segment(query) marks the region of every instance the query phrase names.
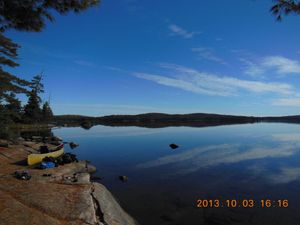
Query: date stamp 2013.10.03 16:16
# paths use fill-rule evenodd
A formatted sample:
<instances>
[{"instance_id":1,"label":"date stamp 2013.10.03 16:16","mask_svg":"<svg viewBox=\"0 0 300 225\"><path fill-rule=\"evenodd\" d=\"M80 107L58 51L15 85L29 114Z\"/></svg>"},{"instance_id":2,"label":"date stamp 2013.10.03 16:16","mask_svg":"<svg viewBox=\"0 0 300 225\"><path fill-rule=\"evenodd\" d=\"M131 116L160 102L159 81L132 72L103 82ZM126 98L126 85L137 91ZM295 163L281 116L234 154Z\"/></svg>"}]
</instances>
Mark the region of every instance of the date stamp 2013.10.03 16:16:
<instances>
[{"instance_id":1,"label":"date stamp 2013.10.03 16:16","mask_svg":"<svg viewBox=\"0 0 300 225\"><path fill-rule=\"evenodd\" d=\"M196 202L196 207L199 208L288 208L289 206L289 201L286 199L279 199L275 200L267 199L262 199L258 200L248 199L236 200L238 199L223 199L225 200L217 199L197 199Z\"/></svg>"}]
</instances>

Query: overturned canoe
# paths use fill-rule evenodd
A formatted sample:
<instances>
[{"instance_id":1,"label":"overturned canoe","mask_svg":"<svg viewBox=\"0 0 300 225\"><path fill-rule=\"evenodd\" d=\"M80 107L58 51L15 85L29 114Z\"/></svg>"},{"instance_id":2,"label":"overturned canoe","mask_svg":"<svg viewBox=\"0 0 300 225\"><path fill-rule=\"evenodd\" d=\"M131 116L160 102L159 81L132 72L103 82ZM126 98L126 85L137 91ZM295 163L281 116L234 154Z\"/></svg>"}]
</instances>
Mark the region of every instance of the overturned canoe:
<instances>
[{"instance_id":1,"label":"overturned canoe","mask_svg":"<svg viewBox=\"0 0 300 225\"><path fill-rule=\"evenodd\" d=\"M56 158L62 155L64 152L63 144L55 148L52 152L41 154L30 154L27 159L28 165L33 165L42 162L42 160L46 157L51 157Z\"/></svg>"}]
</instances>

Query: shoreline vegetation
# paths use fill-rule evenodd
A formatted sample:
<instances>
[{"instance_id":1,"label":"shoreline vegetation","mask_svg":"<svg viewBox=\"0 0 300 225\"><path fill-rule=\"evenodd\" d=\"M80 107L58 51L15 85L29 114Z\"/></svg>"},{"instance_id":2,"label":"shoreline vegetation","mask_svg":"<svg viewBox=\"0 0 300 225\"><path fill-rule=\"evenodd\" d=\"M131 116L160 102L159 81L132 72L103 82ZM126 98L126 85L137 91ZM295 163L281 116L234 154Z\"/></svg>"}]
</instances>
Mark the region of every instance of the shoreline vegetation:
<instances>
[{"instance_id":1,"label":"shoreline vegetation","mask_svg":"<svg viewBox=\"0 0 300 225\"><path fill-rule=\"evenodd\" d=\"M133 126L151 128L158 128L174 126L203 127L224 125L245 124L249 123L272 122L295 123L300 123L300 115L289 116L267 117L241 116L230 115L212 114L203 113L183 114L175 114L153 113L145 113L147 114L127 115L114 115L98 117L94 117L77 115L59 115L53 116L51 123L53 126L72 127L76 127L80 126L86 129L88 129L95 125L114 126Z\"/></svg>"}]
</instances>

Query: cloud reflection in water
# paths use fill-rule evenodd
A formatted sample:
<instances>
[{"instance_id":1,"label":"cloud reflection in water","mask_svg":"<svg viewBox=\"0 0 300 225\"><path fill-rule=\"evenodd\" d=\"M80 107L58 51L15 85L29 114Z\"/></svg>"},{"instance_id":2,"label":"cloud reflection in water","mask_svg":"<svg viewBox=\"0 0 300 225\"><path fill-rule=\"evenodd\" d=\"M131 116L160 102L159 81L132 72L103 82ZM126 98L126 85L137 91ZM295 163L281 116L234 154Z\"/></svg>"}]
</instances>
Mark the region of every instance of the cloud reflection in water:
<instances>
[{"instance_id":1,"label":"cloud reflection in water","mask_svg":"<svg viewBox=\"0 0 300 225\"><path fill-rule=\"evenodd\" d=\"M227 164L240 163L246 161L253 160L252 168L247 168L248 170L264 176L267 176L271 182L280 182L285 183L300 178L300 168L293 168L288 165L286 167L281 165L279 172L275 170L267 170L261 165L256 162L256 160L268 158L275 158L290 157L300 150L298 140L298 136L300 139L300 134L295 136L294 132L293 134L287 134L279 135L281 134L271 136L272 139L276 138L279 143L274 147L266 146L257 146L246 148L250 146L244 146L241 144L230 144L212 145L199 147L173 155L169 155L158 158L158 159L142 163L137 165L138 168L145 168L143 169L158 167L168 165L175 165L178 169L173 174L187 174L198 171L202 168L214 167L223 164Z\"/></svg>"}]
</instances>

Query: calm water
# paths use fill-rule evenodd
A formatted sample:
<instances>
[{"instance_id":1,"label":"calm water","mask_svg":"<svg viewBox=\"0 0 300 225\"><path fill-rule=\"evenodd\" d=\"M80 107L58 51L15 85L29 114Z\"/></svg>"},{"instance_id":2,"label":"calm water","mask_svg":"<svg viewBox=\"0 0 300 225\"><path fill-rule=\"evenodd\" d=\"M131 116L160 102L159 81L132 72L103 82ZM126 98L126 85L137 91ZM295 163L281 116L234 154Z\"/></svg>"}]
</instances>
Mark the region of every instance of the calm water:
<instances>
[{"instance_id":1,"label":"calm water","mask_svg":"<svg viewBox=\"0 0 300 225\"><path fill-rule=\"evenodd\" d=\"M296 225L300 223L300 125L259 123L258 124L222 126L218 127L198 128L177 127L153 129L132 127L112 127L96 126L87 131L80 128L65 128L53 130L55 134L61 137L66 141L75 141L81 145L74 151L80 159L90 160L98 169L97 176L102 177L102 183L108 187L126 210L130 214L142 225L196 225L200 224L207 225L248 224ZM241 207L231 208L226 207L226 203L220 208L196 208L196 199L218 199L223 202L227 199L255 199L255 206L251 208L245 208ZM287 199L289 204L288 208L280 207L261 208L261 199L269 199L275 203L279 200ZM124 183L117 179L121 174L129 177L128 182ZM169 143L175 143L180 146L176 151L169 148Z\"/></svg>"}]
</instances>

